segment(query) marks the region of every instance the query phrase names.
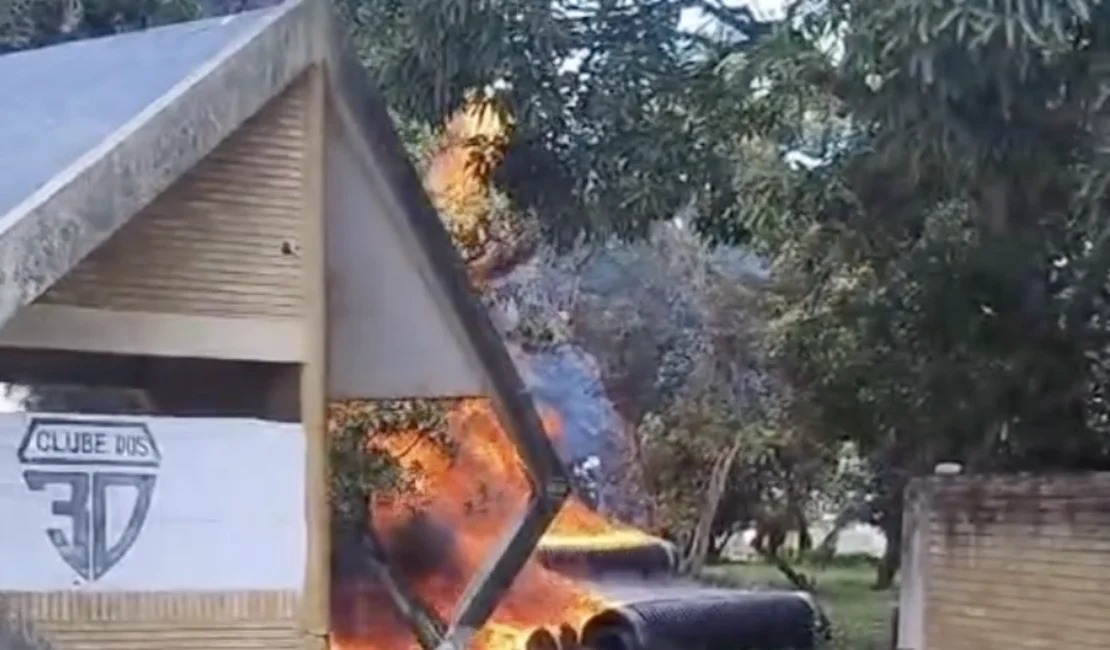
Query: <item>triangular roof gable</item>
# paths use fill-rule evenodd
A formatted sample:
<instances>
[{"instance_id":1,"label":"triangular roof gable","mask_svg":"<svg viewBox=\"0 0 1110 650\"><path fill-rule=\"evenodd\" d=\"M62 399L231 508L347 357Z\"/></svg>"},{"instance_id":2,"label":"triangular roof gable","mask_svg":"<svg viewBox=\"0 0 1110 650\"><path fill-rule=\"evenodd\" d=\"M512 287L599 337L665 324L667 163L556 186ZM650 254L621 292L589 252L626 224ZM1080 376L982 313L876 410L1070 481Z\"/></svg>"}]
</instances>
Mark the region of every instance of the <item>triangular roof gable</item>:
<instances>
[{"instance_id":1,"label":"triangular roof gable","mask_svg":"<svg viewBox=\"0 0 1110 650\"><path fill-rule=\"evenodd\" d=\"M446 325L479 372L481 393L489 396L531 476L534 492L527 511L467 591L447 636L460 647L483 622L526 561L569 490L565 473L501 339L469 289L463 264L429 201L401 143L381 99L335 23L326 0L290 0L280 7L243 14L236 18L190 23L153 30L131 43L146 43L151 36L185 35L199 26L225 38L208 42L215 53L107 135L89 135L99 143L53 174L38 172L49 180L33 181L31 191L0 215L0 327L46 290L314 63L323 63L328 75L329 104L351 140L351 149L376 192L383 218L389 220L408 261L439 308ZM37 52L37 56L57 56L72 44ZM10 96L0 98L0 116L9 110ZM15 140L0 130L0 149ZM32 57L35 51L7 56Z\"/></svg>"},{"instance_id":2,"label":"triangular roof gable","mask_svg":"<svg viewBox=\"0 0 1110 650\"><path fill-rule=\"evenodd\" d=\"M21 149L34 151L28 171L0 189L0 324L6 323L19 308L31 302L191 167L319 57L320 39L309 31L319 22L310 18L313 2L293 2L277 8L0 56L0 86L10 90L0 97L0 115L9 126L0 129L0 149L13 166L21 164ZM125 73L106 83L105 71L86 66L123 61ZM158 80L154 67L130 58L143 56L166 62L165 76ZM67 81L76 87L72 100L59 100ZM40 121L18 114L32 110L42 111ZM87 83L68 78L80 72L89 74ZM113 92L114 99L103 99L98 91ZM178 53L153 54L177 47Z\"/></svg>"},{"instance_id":3,"label":"triangular roof gable","mask_svg":"<svg viewBox=\"0 0 1110 650\"><path fill-rule=\"evenodd\" d=\"M510 587L570 492L566 470L545 433L530 394L521 380L498 332L471 292L466 271L397 134L383 98L374 89L362 65L344 39L327 39L325 56L332 107L348 131L360 136L352 140L384 207L382 215L392 220L408 256L450 321L460 341L465 341L484 376L485 390L529 474L533 492L526 511L468 586L447 632L448 647L467 647L470 636L489 618L502 595ZM322 12L328 34L343 33L330 12ZM327 0L301 0L323 4Z\"/></svg>"}]
</instances>

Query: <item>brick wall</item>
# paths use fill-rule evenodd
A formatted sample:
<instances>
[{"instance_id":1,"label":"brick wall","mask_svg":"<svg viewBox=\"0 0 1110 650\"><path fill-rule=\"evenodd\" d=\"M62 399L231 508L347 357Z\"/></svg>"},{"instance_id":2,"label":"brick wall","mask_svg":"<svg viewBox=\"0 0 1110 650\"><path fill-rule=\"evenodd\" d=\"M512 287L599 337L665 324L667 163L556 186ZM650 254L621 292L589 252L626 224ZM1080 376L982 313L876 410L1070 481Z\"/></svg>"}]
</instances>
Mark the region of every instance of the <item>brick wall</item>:
<instances>
[{"instance_id":1,"label":"brick wall","mask_svg":"<svg viewBox=\"0 0 1110 650\"><path fill-rule=\"evenodd\" d=\"M1110 649L1110 473L1067 476L933 477L915 482L908 491L898 647L908 650L1012 650L1018 648Z\"/></svg>"}]
</instances>

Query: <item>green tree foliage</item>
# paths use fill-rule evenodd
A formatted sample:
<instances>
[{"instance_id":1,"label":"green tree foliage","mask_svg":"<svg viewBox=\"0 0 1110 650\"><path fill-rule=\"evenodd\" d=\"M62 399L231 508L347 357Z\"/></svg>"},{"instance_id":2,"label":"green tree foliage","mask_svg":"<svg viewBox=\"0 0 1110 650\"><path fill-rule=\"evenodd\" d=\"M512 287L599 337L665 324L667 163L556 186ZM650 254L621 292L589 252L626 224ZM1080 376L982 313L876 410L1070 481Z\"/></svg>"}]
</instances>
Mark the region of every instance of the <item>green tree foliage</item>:
<instances>
[{"instance_id":1,"label":"green tree foliage","mask_svg":"<svg viewBox=\"0 0 1110 650\"><path fill-rule=\"evenodd\" d=\"M476 2L428 0L342 0L341 4L364 58L390 103L403 119L435 125L460 104L469 88L498 87L516 115L519 127L514 147L499 174L499 182L519 209L535 209L556 241L570 241L587 230L643 235L650 221L670 216L694 196L705 209L716 213L732 205L731 165L726 150L718 145L718 134L700 111L707 98L719 96L721 79L716 72L720 43L679 31L681 10L704 3L687 0L653 0L649 2L598 2L519 0ZM755 32L761 28L745 11L721 12L736 27Z\"/></svg>"},{"instance_id":2,"label":"green tree foliage","mask_svg":"<svg viewBox=\"0 0 1110 650\"><path fill-rule=\"evenodd\" d=\"M375 402L348 402L333 404L329 411L329 435L332 441L330 456L330 490L337 520L341 523L353 523L361 529L368 520L370 499L374 495L405 489L410 478L404 475L397 458L375 446L382 438L417 431L450 452L455 444L447 428L446 414L450 404L426 400L398 400Z\"/></svg>"},{"instance_id":3,"label":"green tree foliage","mask_svg":"<svg viewBox=\"0 0 1110 650\"><path fill-rule=\"evenodd\" d=\"M398 578L385 553L385 547L372 520L372 498L409 489L412 478L400 467L401 458L380 447L384 438L410 432L419 432L449 452L455 450L455 442L448 429L447 412L451 403L428 400L395 400L391 401L353 401L330 404L328 413L329 459L329 499L332 505L333 569L348 580L370 575L377 580L413 626L422 648L435 647L443 632L442 625L404 581Z\"/></svg>"},{"instance_id":4,"label":"green tree foliage","mask_svg":"<svg viewBox=\"0 0 1110 650\"><path fill-rule=\"evenodd\" d=\"M814 0L794 3L786 21L728 70L745 108L728 117L748 136L738 184L743 188L742 223L775 258L779 292L769 306L775 322L771 356L790 379L789 421L835 439L853 439L881 470L879 522L897 540L900 485L941 459L963 460L972 470L1105 467L1108 456L1106 405L1108 228L1107 207L1106 101L1110 84L1105 62L1110 40L1110 4L1095 1L867 0L839 3ZM779 153L785 150L803 150L816 165L790 165ZM738 226L722 220L714 234L732 237Z\"/></svg>"},{"instance_id":5,"label":"green tree foliage","mask_svg":"<svg viewBox=\"0 0 1110 650\"><path fill-rule=\"evenodd\" d=\"M766 429L769 383L758 343L763 325L756 307L758 292L722 272L720 261L693 233L671 224L656 224L647 242L618 249L622 255L604 256L610 291L597 292L592 282L583 282L573 313L574 332L593 354L612 401L629 424L624 442L627 466L618 470L625 484L640 486L645 524L679 542L687 570L698 571L712 547L715 520L731 481L742 474L740 467L753 469L775 435Z\"/></svg>"},{"instance_id":6,"label":"green tree foliage","mask_svg":"<svg viewBox=\"0 0 1110 650\"><path fill-rule=\"evenodd\" d=\"M1110 30L1081 3L1043 3L1045 11L990 12L991 2L968 14L968 3L952 1L946 11L923 9L922 3L853 3L850 11L820 6L800 15L801 26L767 42L752 68L794 66L789 87L771 87L767 93L798 92L795 79L810 79L807 91L825 90L827 102L846 117L821 167L788 171L788 196L805 210L777 201L790 236L779 250L785 280L780 349L808 364L828 393L823 401L845 433L905 429L930 431L938 454L964 455L986 437L1002 442L1016 459L1042 449L1036 441L1066 431L1075 439L1101 427L1091 378L1091 353L1101 353L1103 330L1097 323L1106 270L1105 163L1099 142L1106 79L1096 67ZM844 52L836 66L813 54L818 35L843 31ZM1102 443L1091 439L1092 447L1058 451L1060 463L1079 462Z\"/></svg>"},{"instance_id":7,"label":"green tree foliage","mask_svg":"<svg viewBox=\"0 0 1110 650\"><path fill-rule=\"evenodd\" d=\"M101 36L200 17L210 7L202 0L3 0L0 4L0 52L43 46L74 39Z\"/></svg>"}]
</instances>

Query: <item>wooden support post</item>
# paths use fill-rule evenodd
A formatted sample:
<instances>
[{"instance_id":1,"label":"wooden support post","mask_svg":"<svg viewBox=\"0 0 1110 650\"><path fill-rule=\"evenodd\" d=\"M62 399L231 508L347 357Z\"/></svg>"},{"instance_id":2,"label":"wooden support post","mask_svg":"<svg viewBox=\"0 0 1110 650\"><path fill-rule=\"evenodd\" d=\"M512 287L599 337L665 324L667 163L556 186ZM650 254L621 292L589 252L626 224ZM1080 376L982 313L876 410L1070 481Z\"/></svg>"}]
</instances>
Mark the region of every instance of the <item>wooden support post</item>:
<instances>
[{"instance_id":1,"label":"wooden support post","mask_svg":"<svg viewBox=\"0 0 1110 650\"><path fill-rule=\"evenodd\" d=\"M330 509L328 495L328 458L326 384L327 368L326 290L324 256L324 137L326 109L326 77L320 63L309 71L309 98L305 115L306 150L305 211L302 251L305 273L304 302L305 360L302 367L300 392L301 416L307 438L306 453L306 476L307 560L303 612L306 650L326 649L330 624Z\"/></svg>"}]
</instances>

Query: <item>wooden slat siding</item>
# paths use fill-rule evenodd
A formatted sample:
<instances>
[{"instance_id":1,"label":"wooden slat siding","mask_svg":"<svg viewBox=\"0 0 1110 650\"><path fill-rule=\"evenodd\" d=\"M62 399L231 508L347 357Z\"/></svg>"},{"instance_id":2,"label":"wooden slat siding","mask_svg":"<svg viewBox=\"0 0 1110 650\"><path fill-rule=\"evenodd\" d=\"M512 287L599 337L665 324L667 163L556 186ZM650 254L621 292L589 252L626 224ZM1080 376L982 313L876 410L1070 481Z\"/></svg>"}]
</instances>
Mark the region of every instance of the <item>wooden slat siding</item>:
<instances>
[{"instance_id":1,"label":"wooden slat siding","mask_svg":"<svg viewBox=\"0 0 1110 650\"><path fill-rule=\"evenodd\" d=\"M984 479L961 478L937 481L929 525L928 572L926 607L927 650L1102 649L1110 647L1110 522L1110 475L1086 475L1073 477L995 477Z\"/></svg>"},{"instance_id":2,"label":"wooden slat siding","mask_svg":"<svg viewBox=\"0 0 1110 650\"><path fill-rule=\"evenodd\" d=\"M302 316L302 264L299 253L304 208L304 120L308 84L301 78L233 134L198 165L41 297L38 302L126 311L269 319L296 319Z\"/></svg>"},{"instance_id":3,"label":"wooden slat siding","mask_svg":"<svg viewBox=\"0 0 1110 650\"><path fill-rule=\"evenodd\" d=\"M181 650L252 649L299 650L303 643L299 620L301 599L294 592L247 591L242 592L184 593L167 592L83 593L0 593L0 598L8 602L20 617L31 623L35 632L52 642L57 650Z\"/></svg>"}]
</instances>

